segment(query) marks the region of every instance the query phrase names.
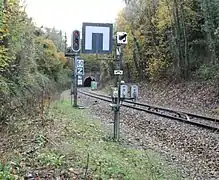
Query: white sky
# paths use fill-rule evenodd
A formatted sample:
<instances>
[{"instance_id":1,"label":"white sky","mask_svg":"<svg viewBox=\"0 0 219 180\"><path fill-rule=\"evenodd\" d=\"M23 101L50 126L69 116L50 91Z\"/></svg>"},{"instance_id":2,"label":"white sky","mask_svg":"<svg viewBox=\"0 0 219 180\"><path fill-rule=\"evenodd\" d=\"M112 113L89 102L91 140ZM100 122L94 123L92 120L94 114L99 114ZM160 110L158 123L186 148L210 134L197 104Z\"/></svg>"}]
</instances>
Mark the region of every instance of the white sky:
<instances>
[{"instance_id":1,"label":"white sky","mask_svg":"<svg viewBox=\"0 0 219 180\"><path fill-rule=\"evenodd\" d=\"M83 22L102 23L114 23L116 17L118 13L124 6L123 1L121 0L26 0L25 3L27 6L26 11L30 17L32 17L37 26L43 25L50 28L54 27L67 33L68 39L68 43L70 38L71 32L75 29L79 29L81 32L82 24Z\"/></svg>"}]
</instances>

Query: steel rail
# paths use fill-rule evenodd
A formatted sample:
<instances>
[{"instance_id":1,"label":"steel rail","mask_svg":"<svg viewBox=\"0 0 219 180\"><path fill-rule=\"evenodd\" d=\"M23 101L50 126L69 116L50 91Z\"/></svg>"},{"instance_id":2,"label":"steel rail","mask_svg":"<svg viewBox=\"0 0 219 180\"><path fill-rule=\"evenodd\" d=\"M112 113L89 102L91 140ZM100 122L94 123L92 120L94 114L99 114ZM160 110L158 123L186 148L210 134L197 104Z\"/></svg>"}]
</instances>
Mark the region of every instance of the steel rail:
<instances>
[{"instance_id":1,"label":"steel rail","mask_svg":"<svg viewBox=\"0 0 219 180\"><path fill-rule=\"evenodd\" d=\"M177 110L169 109L170 108L165 108L157 106L146 104L142 103L132 102L126 100L125 102L130 103L137 105L146 107L154 109L157 109L170 112L173 113L177 113L183 115L187 115L193 118L197 118L206 120L214 122L219 122L219 119L214 118L200 115L188 112L181 111Z\"/></svg>"},{"instance_id":2,"label":"steel rail","mask_svg":"<svg viewBox=\"0 0 219 180\"><path fill-rule=\"evenodd\" d=\"M129 103L128 104L124 104L123 102L122 106L133 109L140 111L146 112L152 114L167 118L180 121L185 123L190 124L207 129L212 130L218 132L219 130L219 128L214 126L212 126L189 120L188 119L188 118L177 117L175 116L164 114L163 114L159 112L152 111L148 109L144 109L139 107L136 107L132 105L127 105L129 104L140 105L138 106L149 107L154 108L154 107L154 106L147 105L140 103L133 102L131 101L127 101L126 99L125 103ZM79 91L79 93L95 98L101 100L108 102L112 102L110 99L112 98L109 96L98 94L91 92L85 92ZM177 111L167 109L167 111L165 108L161 108L160 110L175 113L177 114L182 113ZM204 116L196 115L193 116L198 118L201 117L203 118L201 119L205 118ZM191 114L189 113L183 113L186 114ZM206 119L208 120L209 118L207 117ZM215 122L218 122L218 120L216 119L217 121ZM155 107L158 109L160 108Z\"/></svg>"},{"instance_id":3,"label":"steel rail","mask_svg":"<svg viewBox=\"0 0 219 180\"><path fill-rule=\"evenodd\" d=\"M150 109L160 110L165 111L172 113L178 114L179 116L182 115L187 115L193 118L197 118L210 121L215 122L219 122L219 119L214 118L205 116L192 113L183 111L175 110L168 108L161 107L159 106L151 105L143 103L134 102L129 100L124 100L126 101L122 101L124 102L140 106L146 107ZM86 93L90 93L94 95L100 96L100 94L97 94L92 92L88 92ZM111 97L110 96L102 95L101 96L103 97L108 98L110 99Z\"/></svg>"}]
</instances>

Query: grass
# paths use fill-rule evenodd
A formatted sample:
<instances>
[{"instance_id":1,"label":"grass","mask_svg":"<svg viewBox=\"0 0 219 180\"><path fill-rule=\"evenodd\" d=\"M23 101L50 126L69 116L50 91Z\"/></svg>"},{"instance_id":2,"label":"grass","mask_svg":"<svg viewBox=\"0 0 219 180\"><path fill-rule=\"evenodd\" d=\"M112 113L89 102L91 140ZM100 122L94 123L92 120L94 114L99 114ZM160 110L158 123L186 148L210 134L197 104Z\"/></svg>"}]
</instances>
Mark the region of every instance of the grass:
<instances>
[{"instance_id":1,"label":"grass","mask_svg":"<svg viewBox=\"0 0 219 180\"><path fill-rule=\"evenodd\" d=\"M101 128L100 123L88 115L88 110L71 109L69 101L57 101L45 114L44 118L24 120L17 122L13 129L13 132L9 132L6 140L10 142L14 141L14 143L5 145L2 149L3 154L0 154L3 158L0 164L0 179L13 179L13 177L20 177L30 170L37 171L40 176L50 173L57 177L61 174L68 179L85 179L89 177L92 179L127 179L134 180L167 179L181 179L180 174L176 169L172 167L157 153L150 151L138 150L125 146L121 143L116 143L107 138L108 135Z\"/></svg>"}]
</instances>

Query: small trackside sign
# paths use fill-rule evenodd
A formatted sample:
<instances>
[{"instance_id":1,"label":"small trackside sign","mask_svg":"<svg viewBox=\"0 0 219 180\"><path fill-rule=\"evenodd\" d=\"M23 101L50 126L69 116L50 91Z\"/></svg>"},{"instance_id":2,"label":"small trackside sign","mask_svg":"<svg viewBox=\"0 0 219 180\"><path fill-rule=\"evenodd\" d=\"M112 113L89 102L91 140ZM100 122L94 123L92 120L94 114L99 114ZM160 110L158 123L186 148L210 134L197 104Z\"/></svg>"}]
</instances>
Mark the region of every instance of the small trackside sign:
<instances>
[{"instance_id":1,"label":"small trackside sign","mask_svg":"<svg viewBox=\"0 0 219 180\"><path fill-rule=\"evenodd\" d=\"M123 70L114 70L114 75L123 75Z\"/></svg>"}]
</instances>

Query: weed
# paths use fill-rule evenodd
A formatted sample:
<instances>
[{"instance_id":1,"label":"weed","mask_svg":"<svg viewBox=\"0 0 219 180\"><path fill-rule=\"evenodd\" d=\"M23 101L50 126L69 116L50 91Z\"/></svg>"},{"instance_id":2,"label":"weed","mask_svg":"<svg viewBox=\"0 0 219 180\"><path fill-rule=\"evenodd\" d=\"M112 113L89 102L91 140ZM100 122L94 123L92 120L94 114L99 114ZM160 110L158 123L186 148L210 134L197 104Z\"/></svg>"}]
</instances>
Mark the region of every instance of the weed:
<instances>
[{"instance_id":1,"label":"weed","mask_svg":"<svg viewBox=\"0 0 219 180\"><path fill-rule=\"evenodd\" d=\"M35 141L38 145L39 147L43 147L45 145L46 141L44 136L39 134L39 136L38 134L35 140Z\"/></svg>"},{"instance_id":2,"label":"weed","mask_svg":"<svg viewBox=\"0 0 219 180\"><path fill-rule=\"evenodd\" d=\"M36 121L31 121L24 126L23 122L18 122L17 126L19 130L19 136L15 136L12 134L11 139L16 137L13 142L18 143L20 148L26 152L19 154L19 158L23 160L18 162L20 171L16 170L16 173L23 177L26 172L30 170L41 169L42 173L41 175L54 169L56 176L64 170L64 171L71 169L72 176L75 177L85 178L92 177L92 179L107 179L111 178L116 179L135 179L139 180L152 179L180 179L180 174L175 169L168 165L160 155L151 151L137 150L121 143L115 143L101 128L101 124L90 116L86 109L82 110L75 109L71 107L70 102L66 101L56 101L45 114L44 120L53 119L53 121L48 121L49 123L44 126L38 126ZM10 166L0 166L0 179L14 179L10 171ZM6 159L8 162L15 161L15 154L13 150L4 155L11 157ZM21 146L19 142L21 138L25 140Z\"/></svg>"},{"instance_id":3,"label":"weed","mask_svg":"<svg viewBox=\"0 0 219 180\"><path fill-rule=\"evenodd\" d=\"M219 78L219 65L202 65L196 73L196 75L199 79L203 81L203 80L206 81L210 79L215 79Z\"/></svg>"},{"instance_id":4,"label":"weed","mask_svg":"<svg viewBox=\"0 0 219 180\"><path fill-rule=\"evenodd\" d=\"M3 164L0 163L0 179L5 180L15 180L15 178L12 173L11 170L12 167L8 164L3 165Z\"/></svg>"},{"instance_id":5,"label":"weed","mask_svg":"<svg viewBox=\"0 0 219 180\"><path fill-rule=\"evenodd\" d=\"M40 164L40 165L45 166L53 166L57 168L58 167L62 165L63 163L63 159L66 157L62 155L54 152L43 152L45 153L40 153L36 159L37 159Z\"/></svg>"},{"instance_id":6,"label":"weed","mask_svg":"<svg viewBox=\"0 0 219 180\"><path fill-rule=\"evenodd\" d=\"M74 159L72 166L82 167L89 170L93 175L97 179L109 179L110 177L114 178L133 179L176 179L179 175L175 170L166 165L161 165L166 163L165 162L160 155L150 151L138 150L129 148L125 148L123 144L119 144L111 141L110 139L101 129L100 123L91 118L86 110L80 110L72 109L68 100L63 102L58 102L54 105L57 109L62 109L62 116L65 120L59 123L63 125L63 123L68 124L68 132L75 132L73 136L67 139L68 140L68 144L71 148L74 156L79 157ZM65 153L65 149L62 149L62 153ZM55 112L58 117L59 111ZM89 164L88 161L88 153L89 155Z\"/></svg>"}]
</instances>

